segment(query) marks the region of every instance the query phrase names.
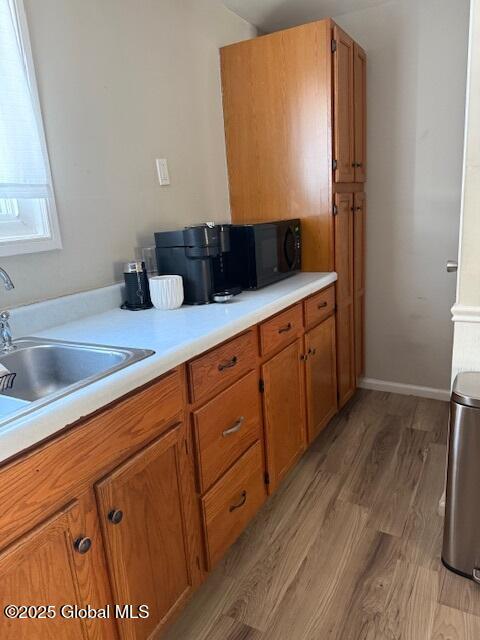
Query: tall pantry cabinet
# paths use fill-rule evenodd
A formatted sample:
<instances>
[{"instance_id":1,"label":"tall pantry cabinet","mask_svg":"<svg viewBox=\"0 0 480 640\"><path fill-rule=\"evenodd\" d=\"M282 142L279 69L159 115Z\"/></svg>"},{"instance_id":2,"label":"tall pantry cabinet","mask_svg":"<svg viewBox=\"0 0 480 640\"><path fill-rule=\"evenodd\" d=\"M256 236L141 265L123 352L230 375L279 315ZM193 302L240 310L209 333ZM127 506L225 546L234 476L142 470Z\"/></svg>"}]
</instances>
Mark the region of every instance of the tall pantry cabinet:
<instances>
[{"instance_id":1,"label":"tall pantry cabinet","mask_svg":"<svg viewBox=\"0 0 480 640\"><path fill-rule=\"evenodd\" d=\"M366 55L362 48L329 18L221 48L222 87L232 221L238 223L262 222L279 219L300 218L302 222L303 271L337 271L336 308L338 403L342 407L353 394L364 369L364 270L366 202L364 192L366 176Z\"/></svg>"}]
</instances>

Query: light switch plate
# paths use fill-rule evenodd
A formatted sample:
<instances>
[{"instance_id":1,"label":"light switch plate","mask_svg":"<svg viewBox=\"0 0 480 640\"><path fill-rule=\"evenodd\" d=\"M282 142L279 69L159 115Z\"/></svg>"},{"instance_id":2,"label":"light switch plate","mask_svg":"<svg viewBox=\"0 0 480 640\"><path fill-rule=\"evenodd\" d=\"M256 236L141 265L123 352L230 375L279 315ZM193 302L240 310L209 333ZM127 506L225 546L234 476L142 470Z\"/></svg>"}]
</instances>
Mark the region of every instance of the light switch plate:
<instances>
[{"instance_id":1,"label":"light switch plate","mask_svg":"<svg viewBox=\"0 0 480 640\"><path fill-rule=\"evenodd\" d=\"M165 186L170 184L170 179L169 175L167 159L156 159L157 172L160 186Z\"/></svg>"}]
</instances>

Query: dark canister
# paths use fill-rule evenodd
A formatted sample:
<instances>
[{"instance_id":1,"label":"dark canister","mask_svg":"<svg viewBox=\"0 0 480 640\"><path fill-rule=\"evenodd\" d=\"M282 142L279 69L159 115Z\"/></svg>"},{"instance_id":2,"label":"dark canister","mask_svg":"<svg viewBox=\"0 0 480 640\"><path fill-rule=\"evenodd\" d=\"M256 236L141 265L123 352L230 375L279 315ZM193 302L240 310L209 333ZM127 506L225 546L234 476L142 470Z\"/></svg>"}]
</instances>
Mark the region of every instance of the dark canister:
<instances>
[{"instance_id":1,"label":"dark canister","mask_svg":"<svg viewBox=\"0 0 480 640\"><path fill-rule=\"evenodd\" d=\"M122 308L130 310L139 310L152 308L152 304L150 296L148 278L144 261L132 261L125 264L124 269L124 276L126 291L126 300Z\"/></svg>"}]
</instances>

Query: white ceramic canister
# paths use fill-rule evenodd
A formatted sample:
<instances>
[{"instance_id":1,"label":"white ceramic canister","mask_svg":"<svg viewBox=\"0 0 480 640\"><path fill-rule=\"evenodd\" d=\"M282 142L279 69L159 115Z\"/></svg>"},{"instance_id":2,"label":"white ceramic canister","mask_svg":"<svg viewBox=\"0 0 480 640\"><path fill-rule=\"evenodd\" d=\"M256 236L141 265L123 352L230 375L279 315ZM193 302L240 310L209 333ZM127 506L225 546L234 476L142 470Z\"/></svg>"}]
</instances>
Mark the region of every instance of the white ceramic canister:
<instances>
[{"instance_id":1,"label":"white ceramic canister","mask_svg":"<svg viewBox=\"0 0 480 640\"><path fill-rule=\"evenodd\" d=\"M154 276L149 278L150 294L153 305L158 309L167 310L176 309L182 306L184 298L183 281L181 276L177 275L162 275L160 276Z\"/></svg>"}]
</instances>

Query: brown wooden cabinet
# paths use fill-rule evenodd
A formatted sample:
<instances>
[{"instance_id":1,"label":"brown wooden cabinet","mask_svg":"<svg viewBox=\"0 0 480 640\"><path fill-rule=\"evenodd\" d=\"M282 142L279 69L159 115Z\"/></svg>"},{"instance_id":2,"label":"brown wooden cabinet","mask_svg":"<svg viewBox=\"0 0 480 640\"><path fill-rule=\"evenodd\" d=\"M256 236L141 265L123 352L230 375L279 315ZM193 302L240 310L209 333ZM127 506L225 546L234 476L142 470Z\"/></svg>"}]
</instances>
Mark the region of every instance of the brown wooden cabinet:
<instances>
[{"instance_id":1,"label":"brown wooden cabinet","mask_svg":"<svg viewBox=\"0 0 480 640\"><path fill-rule=\"evenodd\" d=\"M353 226L354 246L353 250L354 258L354 302L355 324L355 374L358 382L359 378L364 374L365 364L365 332L364 328L365 320L365 230L366 208L366 198L363 192L354 193L354 222Z\"/></svg>"},{"instance_id":2,"label":"brown wooden cabinet","mask_svg":"<svg viewBox=\"0 0 480 640\"><path fill-rule=\"evenodd\" d=\"M74 500L4 550L0 555L0 610L2 614L0 622L0 633L2 640L48 640L55 638L70 640L93 638L115 638L116 634L113 619L82 619L73 617L73 607L103 608L111 603L110 591L106 577L101 537L94 511L93 498L87 496L80 501ZM20 610L22 618L10 619L3 612L7 605L39 607L40 618L31 618L26 610Z\"/></svg>"},{"instance_id":3,"label":"brown wooden cabinet","mask_svg":"<svg viewBox=\"0 0 480 640\"><path fill-rule=\"evenodd\" d=\"M354 73L353 69L354 59L354 42L345 32L335 25L333 29L334 57L333 55L334 117L334 132L333 136L334 146L334 174L335 182L342 182L351 183L355 181L355 135L354 126L355 122L354 115Z\"/></svg>"},{"instance_id":4,"label":"brown wooden cabinet","mask_svg":"<svg viewBox=\"0 0 480 640\"><path fill-rule=\"evenodd\" d=\"M267 466L269 475L269 492L273 491L299 458L306 445L303 370L303 358L302 339L299 338L261 366L264 389L263 395Z\"/></svg>"},{"instance_id":5,"label":"brown wooden cabinet","mask_svg":"<svg viewBox=\"0 0 480 640\"><path fill-rule=\"evenodd\" d=\"M159 635L261 507L268 493L273 492L304 451L307 441L306 416L310 441L336 412L335 351L335 285L331 285L206 352L103 410L73 425L55 437L1 467L0 471L0 609L9 604L53 605L56 615L50 620L12 620L0 615L0 637L9 640L60 638L68 640L140 640ZM100 609L110 605L109 617L63 619L58 610L63 605ZM341 293L344 300L350 262L343 260ZM129 604L136 618L115 619L116 605L124 612ZM338 198L342 213L352 199L347 195ZM140 605L148 606L149 617L145 617ZM346 218L340 215L338 225L346 224ZM195 488L194 466L199 484Z\"/></svg>"},{"instance_id":6,"label":"brown wooden cabinet","mask_svg":"<svg viewBox=\"0 0 480 640\"><path fill-rule=\"evenodd\" d=\"M366 55L364 50L356 43L354 45L354 59L353 63L354 75L354 157L355 171L354 182L359 183L365 182L366 178L366 165L367 161L366 156Z\"/></svg>"},{"instance_id":7,"label":"brown wooden cabinet","mask_svg":"<svg viewBox=\"0 0 480 640\"><path fill-rule=\"evenodd\" d=\"M336 266L338 277L336 288L337 296L337 310L336 314L337 332L337 366L338 388L338 403L341 408L350 398L356 389L355 368L355 353L354 342L355 338L354 315L354 273L353 240L353 194L349 193L335 194L335 244Z\"/></svg>"},{"instance_id":8,"label":"brown wooden cabinet","mask_svg":"<svg viewBox=\"0 0 480 640\"><path fill-rule=\"evenodd\" d=\"M148 605L149 615L145 618L120 620L119 624L120 636L126 640L138 640L148 638L154 630L162 627L183 604L195 586L194 563L190 547L189 533L192 523L189 506L192 479L186 456L186 434L183 424L178 424L153 443L117 468L95 486L109 570L115 602L119 604L134 604L134 615L141 615L137 608L139 604Z\"/></svg>"},{"instance_id":9,"label":"brown wooden cabinet","mask_svg":"<svg viewBox=\"0 0 480 640\"><path fill-rule=\"evenodd\" d=\"M332 30L330 20L324 20L230 45L221 49L223 101L232 221L238 223L260 222L301 217L303 242L302 253L303 269L310 271L332 271L334 266L330 184L332 171L332 79L331 50Z\"/></svg>"},{"instance_id":10,"label":"brown wooden cabinet","mask_svg":"<svg viewBox=\"0 0 480 640\"><path fill-rule=\"evenodd\" d=\"M303 251L302 268L307 271L335 270L338 274L337 324L339 405L343 406L353 393L364 369L364 284L354 306L354 272L352 210L354 193L363 190L366 177L366 55L364 50L329 18L225 47L221 51L222 86L230 193L233 222L247 223L297 217L301 219ZM334 204L342 211L335 217ZM355 265L361 259L356 254Z\"/></svg>"},{"instance_id":11,"label":"brown wooden cabinet","mask_svg":"<svg viewBox=\"0 0 480 640\"><path fill-rule=\"evenodd\" d=\"M306 393L307 409L308 441L312 442L315 438L337 412L337 385L336 364L335 315L331 316L309 331L305 335L306 369Z\"/></svg>"},{"instance_id":12,"label":"brown wooden cabinet","mask_svg":"<svg viewBox=\"0 0 480 640\"><path fill-rule=\"evenodd\" d=\"M336 183L361 183L366 181L366 55L364 50L336 25L333 28L334 55L333 60L333 76L334 94L333 98L334 126L334 178Z\"/></svg>"}]
</instances>

